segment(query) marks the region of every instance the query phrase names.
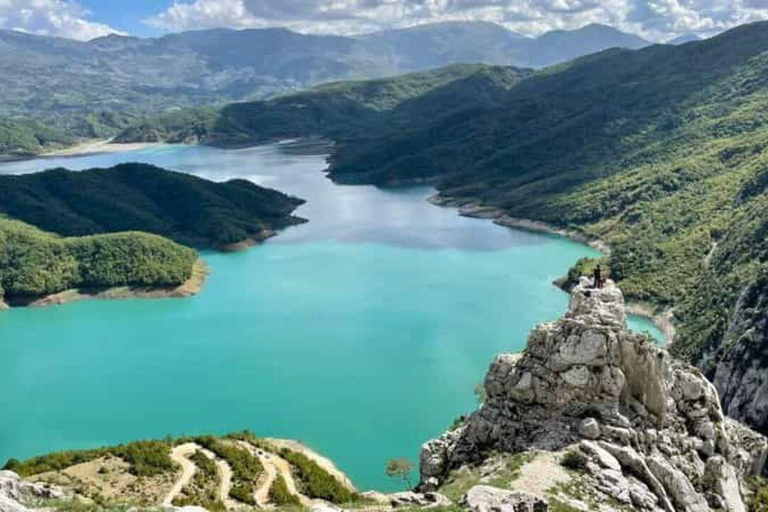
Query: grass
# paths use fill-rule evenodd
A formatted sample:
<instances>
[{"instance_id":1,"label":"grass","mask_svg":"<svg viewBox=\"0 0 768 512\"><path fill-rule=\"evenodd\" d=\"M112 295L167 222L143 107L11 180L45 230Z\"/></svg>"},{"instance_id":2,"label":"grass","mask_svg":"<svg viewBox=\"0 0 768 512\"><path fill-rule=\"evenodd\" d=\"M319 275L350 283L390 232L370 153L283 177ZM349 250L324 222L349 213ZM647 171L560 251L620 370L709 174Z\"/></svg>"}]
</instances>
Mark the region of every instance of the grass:
<instances>
[{"instance_id":1,"label":"grass","mask_svg":"<svg viewBox=\"0 0 768 512\"><path fill-rule=\"evenodd\" d=\"M439 491L454 502L458 502L471 488L482 483L504 489L509 489L511 485L519 476L522 467L536 458L536 452L525 452L512 455L496 455L489 458L483 466L465 466L451 473ZM484 470L492 465L500 467L493 469L491 477L484 482Z\"/></svg>"}]
</instances>

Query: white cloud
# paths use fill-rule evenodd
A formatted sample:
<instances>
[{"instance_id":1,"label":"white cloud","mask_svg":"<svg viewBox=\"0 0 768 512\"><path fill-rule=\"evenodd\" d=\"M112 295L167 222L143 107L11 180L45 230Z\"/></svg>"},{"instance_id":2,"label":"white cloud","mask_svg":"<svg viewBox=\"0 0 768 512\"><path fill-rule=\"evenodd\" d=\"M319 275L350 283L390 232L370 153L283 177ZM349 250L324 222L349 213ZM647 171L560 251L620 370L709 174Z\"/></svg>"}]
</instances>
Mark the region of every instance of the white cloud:
<instances>
[{"instance_id":1,"label":"white cloud","mask_svg":"<svg viewBox=\"0 0 768 512\"><path fill-rule=\"evenodd\" d=\"M221 27L241 28L248 27L282 26L305 32L326 33L350 33L448 20L482 20L500 23L517 32L528 35L537 35L549 30L577 28L589 23L603 23L656 40L661 40L691 32L707 36L745 22L768 19L768 0L184 0L146 21L149 25L168 31L177 31L202 28Z\"/></svg>"},{"instance_id":2,"label":"white cloud","mask_svg":"<svg viewBox=\"0 0 768 512\"><path fill-rule=\"evenodd\" d=\"M63 37L81 40L87 40L113 33L121 33L105 24L89 20L90 13L78 4L69 0L0 0L0 28L37 34Z\"/></svg>"}]
</instances>

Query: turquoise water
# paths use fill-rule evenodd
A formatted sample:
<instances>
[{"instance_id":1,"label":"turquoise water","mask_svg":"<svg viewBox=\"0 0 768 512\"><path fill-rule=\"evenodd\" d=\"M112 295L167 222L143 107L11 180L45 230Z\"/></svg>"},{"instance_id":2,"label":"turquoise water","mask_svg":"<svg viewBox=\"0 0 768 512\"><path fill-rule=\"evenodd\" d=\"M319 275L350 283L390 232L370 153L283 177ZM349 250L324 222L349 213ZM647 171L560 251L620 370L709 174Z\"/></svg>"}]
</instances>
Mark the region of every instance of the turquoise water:
<instances>
[{"instance_id":1,"label":"turquoise water","mask_svg":"<svg viewBox=\"0 0 768 512\"><path fill-rule=\"evenodd\" d=\"M183 300L88 301L40 310L20 309L0 314L0 461L63 449L90 447L144 438L250 429L258 434L299 439L331 457L363 488L396 489L383 472L389 458L408 457L416 462L420 443L442 432L455 417L476 407L473 391L496 352L521 350L533 325L559 316L567 306L567 296L549 283L579 258L594 251L565 239L503 229L487 221L457 217L454 210L435 207L423 201L433 190L423 187L399 190L336 186L323 177L324 157L291 155L274 146L234 151L178 146L98 156L18 162L0 166L0 173L23 173L61 165L77 169L126 161L145 161L215 179L243 177L302 196L310 201L298 213L311 221L261 246L239 254L204 254L212 273L201 295ZM646 331L651 325L633 318L633 328Z\"/></svg>"}]
</instances>

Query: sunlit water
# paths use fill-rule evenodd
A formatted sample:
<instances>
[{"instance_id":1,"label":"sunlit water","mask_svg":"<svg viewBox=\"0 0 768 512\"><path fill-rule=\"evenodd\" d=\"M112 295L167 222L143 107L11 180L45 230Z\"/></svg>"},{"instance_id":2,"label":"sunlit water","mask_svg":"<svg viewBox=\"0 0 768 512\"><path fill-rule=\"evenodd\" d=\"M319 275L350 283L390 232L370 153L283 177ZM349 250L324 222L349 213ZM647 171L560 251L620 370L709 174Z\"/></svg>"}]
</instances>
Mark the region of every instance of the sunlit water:
<instances>
[{"instance_id":1,"label":"sunlit water","mask_svg":"<svg viewBox=\"0 0 768 512\"><path fill-rule=\"evenodd\" d=\"M230 151L201 147L169 146L122 153L0 164L0 173L25 173L59 166L80 169L132 161L143 161L213 179L246 178L309 200L297 213L311 221L249 251L236 254L204 253L212 272L201 295L190 299L90 301L41 310L19 309L0 314L0 461L64 449L92 447L145 438L249 429L260 435L299 439L333 458L363 488L394 489L384 472L387 459L404 456L416 461L420 443L441 433L455 417L476 407L473 391L496 353L523 349L528 331L537 323L558 317L566 308L568 296L550 284L578 258L595 252L566 239L506 229L487 221L459 217L454 210L432 206L424 200L434 191L425 187L395 190L333 185L324 175L325 157L290 155L278 145ZM631 327L661 335L649 322L633 317Z\"/></svg>"}]
</instances>

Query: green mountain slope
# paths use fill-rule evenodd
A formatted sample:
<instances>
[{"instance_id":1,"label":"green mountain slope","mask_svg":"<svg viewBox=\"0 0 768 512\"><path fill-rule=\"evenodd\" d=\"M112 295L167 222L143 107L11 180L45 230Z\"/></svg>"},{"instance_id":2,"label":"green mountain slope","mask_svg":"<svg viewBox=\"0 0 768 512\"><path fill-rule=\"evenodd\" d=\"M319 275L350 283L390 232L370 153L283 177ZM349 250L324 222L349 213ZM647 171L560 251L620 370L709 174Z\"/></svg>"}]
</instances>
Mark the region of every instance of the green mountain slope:
<instances>
[{"instance_id":1,"label":"green mountain slope","mask_svg":"<svg viewBox=\"0 0 768 512\"><path fill-rule=\"evenodd\" d=\"M429 180L458 204L478 203L494 207L507 216L540 220L607 241L613 249L607 263L629 298L673 308L680 325L673 349L680 356L693 360L712 374L743 343L753 343L750 352L768 353L768 340L758 343L744 334L756 324L734 323L738 302L768 276L768 144L768 23L758 23L737 28L713 39L676 46L653 46L638 51L610 50L542 71L485 95L469 77L409 99L361 129L353 121L343 127L345 103L324 105L331 111L316 119L311 129L338 141L330 176L339 182L383 184ZM230 105L227 113L243 127L262 118L274 104ZM308 131L287 116L281 136L305 135ZM768 414L734 411L768 431ZM758 365L768 376L768 357L741 362ZM429 115L396 115L413 107ZM744 299L745 304L761 302Z\"/></svg>"},{"instance_id":2,"label":"green mountain slope","mask_svg":"<svg viewBox=\"0 0 768 512\"><path fill-rule=\"evenodd\" d=\"M215 145L234 147L289 137L321 136L342 141L378 136L381 131L411 129L445 114L464 109L467 103L478 104L495 103L516 83L531 72L515 68L460 64L427 72L410 74L387 79L330 83L303 92L266 101L238 103L219 109L187 109L156 118L149 118L128 128L117 137L117 142L160 141L197 141Z\"/></svg>"},{"instance_id":3,"label":"green mountain slope","mask_svg":"<svg viewBox=\"0 0 768 512\"><path fill-rule=\"evenodd\" d=\"M495 24L467 22L434 24L355 37L323 36L296 33L285 29L201 30L146 39L113 35L85 42L0 30L0 119L35 121L47 126L39 132L44 139L51 129L75 138L101 138L113 136L142 116L173 112L179 109L269 98L334 80L376 78L465 62L526 66L561 62L573 56L615 46L630 47L647 42L607 27L596 29L602 35L596 40L593 27L537 39L522 38ZM7 148L3 143L4 126L0 126L0 154L23 154L36 150L36 145L23 141ZM561 38L568 38L568 45L561 44Z\"/></svg>"},{"instance_id":4,"label":"green mountain slope","mask_svg":"<svg viewBox=\"0 0 768 512\"><path fill-rule=\"evenodd\" d=\"M107 169L97 169L75 172L59 169L19 176L0 176L0 212L44 230L66 236L77 236L124 231L145 231L164 236L185 244L218 248L256 237L263 237L265 233L302 221L291 214L303 201L270 189L263 188L244 180L233 180L223 183L217 183L185 174L168 171L147 164L123 164Z\"/></svg>"}]
</instances>

